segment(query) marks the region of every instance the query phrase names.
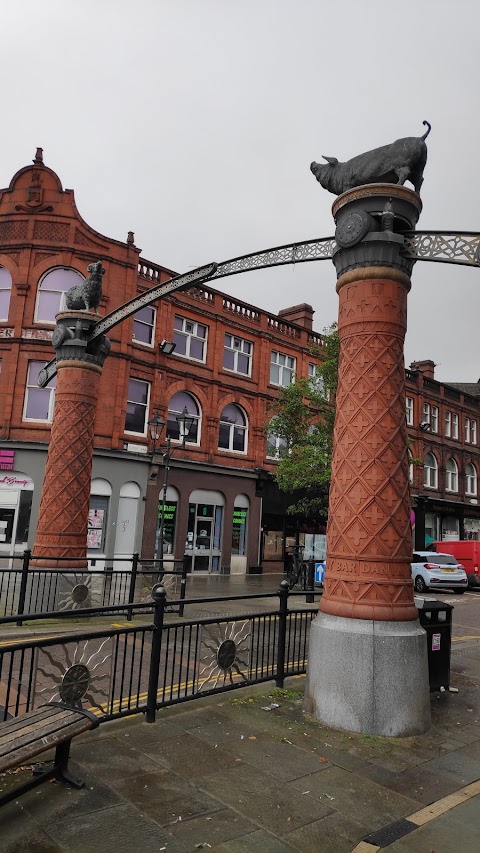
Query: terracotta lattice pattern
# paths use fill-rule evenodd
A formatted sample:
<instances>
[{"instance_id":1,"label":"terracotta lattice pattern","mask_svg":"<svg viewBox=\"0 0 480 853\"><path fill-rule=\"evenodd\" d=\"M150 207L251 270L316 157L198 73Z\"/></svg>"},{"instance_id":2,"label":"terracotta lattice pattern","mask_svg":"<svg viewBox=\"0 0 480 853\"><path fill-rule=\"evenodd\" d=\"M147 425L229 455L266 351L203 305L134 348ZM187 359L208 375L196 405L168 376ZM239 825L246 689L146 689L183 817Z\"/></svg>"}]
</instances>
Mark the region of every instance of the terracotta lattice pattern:
<instances>
[{"instance_id":1,"label":"terracotta lattice pattern","mask_svg":"<svg viewBox=\"0 0 480 853\"><path fill-rule=\"evenodd\" d=\"M392 280L362 280L340 287L339 327L341 347L328 534L327 572L321 610L334 615L377 620L408 620L417 618L410 571L411 537L404 376L403 343L406 326L406 302L409 283L405 276L396 276L392 269Z\"/></svg>"},{"instance_id":2,"label":"terracotta lattice pattern","mask_svg":"<svg viewBox=\"0 0 480 853\"><path fill-rule=\"evenodd\" d=\"M85 557L94 433L94 428L100 373L98 368L90 369L79 363L79 367L65 366L60 362L59 367L55 407L55 414L50 441L33 560L54 554L60 556ZM43 561L42 565L57 565L55 561ZM75 561L75 567L80 568L82 564Z\"/></svg>"}]
</instances>

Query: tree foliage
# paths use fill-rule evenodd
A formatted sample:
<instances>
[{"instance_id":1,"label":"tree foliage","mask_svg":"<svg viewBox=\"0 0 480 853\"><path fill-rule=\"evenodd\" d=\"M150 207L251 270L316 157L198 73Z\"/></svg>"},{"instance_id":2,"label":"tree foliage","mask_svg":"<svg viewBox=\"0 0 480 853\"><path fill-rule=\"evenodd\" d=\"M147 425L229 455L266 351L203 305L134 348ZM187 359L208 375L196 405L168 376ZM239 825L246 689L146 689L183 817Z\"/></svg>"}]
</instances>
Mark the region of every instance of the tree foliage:
<instances>
[{"instance_id":1,"label":"tree foliage","mask_svg":"<svg viewBox=\"0 0 480 853\"><path fill-rule=\"evenodd\" d=\"M266 430L267 435L276 435L281 441L278 466L274 477L281 491L297 493L295 502L288 508L288 512L301 515L326 514L328 506L328 492L330 480L336 393L338 378L339 342L337 325L333 324L322 332L322 345L311 348L312 355L321 359L321 363L317 366L315 376L308 379L298 379L290 385L281 389L278 398L272 406L273 415Z\"/></svg>"}]
</instances>

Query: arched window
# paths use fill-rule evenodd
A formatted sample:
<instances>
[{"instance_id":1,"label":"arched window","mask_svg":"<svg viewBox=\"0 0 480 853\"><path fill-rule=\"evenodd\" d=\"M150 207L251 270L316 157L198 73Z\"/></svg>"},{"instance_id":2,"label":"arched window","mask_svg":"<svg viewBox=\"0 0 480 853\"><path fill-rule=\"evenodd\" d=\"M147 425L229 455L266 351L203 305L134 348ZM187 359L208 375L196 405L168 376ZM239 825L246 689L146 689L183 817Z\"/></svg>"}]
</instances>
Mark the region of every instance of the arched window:
<instances>
[{"instance_id":1,"label":"arched window","mask_svg":"<svg viewBox=\"0 0 480 853\"><path fill-rule=\"evenodd\" d=\"M167 425L167 436L174 440L180 440L180 434L179 425L176 419L186 408L189 415L194 417L194 419L186 439L186 443L199 445L200 441L201 409L196 399L190 394L186 392L177 392L171 399L168 406Z\"/></svg>"},{"instance_id":2,"label":"arched window","mask_svg":"<svg viewBox=\"0 0 480 853\"><path fill-rule=\"evenodd\" d=\"M0 321L8 321L12 280L10 272L5 268L0 266Z\"/></svg>"},{"instance_id":3,"label":"arched window","mask_svg":"<svg viewBox=\"0 0 480 853\"><path fill-rule=\"evenodd\" d=\"M468 463L465 470L466 482L466 494L471 495L477 495L477 473L475 467L472 463Z\"/></svg>"},{"instance_id":4,"label":"arched window","mask_svg":"<svg viewBox=\"0 0 480 853\"><path fill-rule=\"evenodd\" d=\"M427 453L424 459L424 486L431 488L438 488L438 465L436 459L432 453Z\"/></svg>"},{"instance_id":5,"label":"arched window","mask_svg":"<svg viewBox=\"0 0 480 853\"><path fill-rule=\"evenodd\" d=\"M279 459L280 455L287 449L287 444L286 440L282 437L277 435L273 430L267 433L267 458L274 459Z\"/></svg>"},{"instance_id":6,"label":"arched window","mask_svg":"<svg viewBox=\"0 0 480 853\"><path fill-rule=\"evenodd\" d=\"M84 281L84 277L74 269L68 268L58 268L48 271L40 282L38 288L35 321L42 323L54 323L56 314L60 311L65 309L65 294L72 286L77 285Z\"/></svg>"},{"instance_id":7,"label":"arched window","mask_svg":"<svg viewBox=\"0 0 480 853\"><path fill-rule=\"evenodd\" d=\"M228 404L223 410L220 417L219 436L219 449L240 452L246 452L247 448L247 432L248 428L246 416L239 406L232 404Z\"/></svg>"},{"instance_id":8,"label":"arched window","mask_svg":"<svg viewBox=\"0 0 480 853\"><path fill-rule=\"evenodd\" d=\"M458 468L457 464L453 458L448 458L446 465L446 480L445 487L447 491L456 492L458 491Z\"/></svg>"}]
</instances>

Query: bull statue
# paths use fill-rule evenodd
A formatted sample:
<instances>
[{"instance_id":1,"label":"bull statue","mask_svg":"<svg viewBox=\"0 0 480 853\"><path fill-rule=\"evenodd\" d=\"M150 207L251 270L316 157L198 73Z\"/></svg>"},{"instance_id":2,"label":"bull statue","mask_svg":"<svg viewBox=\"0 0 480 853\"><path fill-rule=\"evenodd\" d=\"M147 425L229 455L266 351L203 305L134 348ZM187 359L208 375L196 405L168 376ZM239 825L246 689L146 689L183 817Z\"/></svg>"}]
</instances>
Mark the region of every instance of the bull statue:
<instances>
[{"instance_id":1,"label":"bull statue","mask_svg":"<svg viewBox=\"0 0 480 853\"><path fill-rule=\"evenodd\" d=\"M357 186L375 183L392 183L402 185L408 180L413 184L415 191L419 194L423 181L423 172L427 158L427 147L425 141L431 129L431 125L427 120L422 123L428 127L423 137L408 137L397 140L391 144L383 146L357 156L346 162L339 162L336 158L324 156L327 165L312 162L310 167L317 180L325 190L339 195Z\"/></svg>"}]
</instances>

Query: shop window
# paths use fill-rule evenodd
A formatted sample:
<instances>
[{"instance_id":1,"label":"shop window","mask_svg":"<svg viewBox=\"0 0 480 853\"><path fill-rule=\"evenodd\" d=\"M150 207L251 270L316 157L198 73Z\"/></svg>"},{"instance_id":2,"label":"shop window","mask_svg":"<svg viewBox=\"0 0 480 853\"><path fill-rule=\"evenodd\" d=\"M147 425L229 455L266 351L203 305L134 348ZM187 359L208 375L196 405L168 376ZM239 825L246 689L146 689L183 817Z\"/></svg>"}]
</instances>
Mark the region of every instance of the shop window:
<instances>
[{"instance_id":1,"label":"shop window","mask_svg":"<svg viewBox=\"0 0 480 853\"><path fill-rule=\"evenodd\" d=\"M251 368L253 345L252 343L239 337L234 336L230 334L225 334L224 339L224 359L223 363L224 369L248 376L251 376Z\"/></svg>"},{"instance_id":2,"label":"shop window","mask_svg":"<svg viewBox=\"0 0 480 853\"><path fill-rule=\"evenodd\" d=\"M468 495L477 496L477 473L475 467L472 463L468 463L465 470L466 482L466 494Z\"/></svg>"},{"instance_id":3,"label":"shop window","mask_svg":"<svg viewBox=\"0 0 480 853\"><path fill-rule=\"evenodd\" d=\"M445 487L447 491L454 492L458 492L458 468L457 464L453 458L448 458L446 465L446 478Z\"/></svg>"},{"instance_id":4,"label":"shop window","mask_svg":"<svg viewBox=\"0 0 480 853\"><path fill-rule=\"evenodd\" d=\"M54 405L55 399L56 376L52 378L45 388L38 388L38 378L40 371L45 367L46 362L31 361L28 365L27 374L23 420L28 420L46 422L52 422Z\"/></svg>"},{"instance_id":5,"label":"shop window","mask_svg":"<svg viewBox=\"0 0 480 853\"><path fill-rule=\"evenodd\" d=\"M10 272L4 267L0 266L0 321L7 321L9 316L9 310L12 280Z\"/></svg>"},{"instance_id":6,"label":"shop window","mask_svg":"<svg viewBox=\"0 0 480 853\"><path fill-rule=\"evenodd\" d=\"M424 487L438 489L438 464L436 459L432 453L426 453L424 460Z\"/></svg>"},{"instance_id":7,"label":"shop window","mask_svg":"<svg viewBox=\"0 0 480 853\"><path fill-rule=\"evenodd\" d=\"M155 322L156 312L154 308L146 306L135 313L133 327L133 340L137 343L147 346L153 347L155 335Z\"/></svg>"},{"instance_id":8,"label":"shop window","mask_svg":"<svg viewBox=\"0 0 480 853\"><path fill-rule=\"evenodd\" d=\"M167 437L175 441L180 441L180 430L179 425L176 419L186 408L188 414L194 418L186 439L186 443L198 445L200 443L201 411L200 405L192 395L186 392L179 392L171 398L168 406L167 425Z\"/></svg>"},{"instance_id":9,"label":"shop window","mask_svg":"<svg viewBox=\"0 0 480 853\"><path fill-rule=\"evenodd\" d=\"M234 507L233 514L231 554L235 556L245 556L246 552L248 513L248 507Z\"/></svg>"},{"instance_id":10,"label":"shop window","mask_svg":"<svg viewBox=\"0 0 480 853\"><path fill-rule=\"evenodd\" d=\"M87 546L88 550L101 551L105 551L105 543L109 496L90 496L90 506L88 515Z\"/></svg>"},{"instance_id":11,"label":"shop window","mask_svg":"<svg viewBox=\"0 0 480 853\"><path fill-rule=\"evenodd\" d=\"M278 351L272 351L271 355L270 378L270 383L276 385L284 387L288 386L294 381L296 365L296 359Z\"/></svg>"},{"instance_id":12,"label":"shop window","mask_svg":"<svg viewBox=\"0 0 480 853\"><path fill-rule=\"evenodd\" d=\"M85 278L78 272L70 268L57 268L48 272L41 280L38 287L35 317L36 322L54 324L56 314L66 308L65 297L66 292L73 286L80 284Z\"/></svg>"},{"instance_id":13,"label":"shop window","mask_svg":"<svg viewBox=\"0 0 480 853\"><path fill-rule=\"evenodd\" d=\"M174 326L174 343L176 344L175 355L177 355L204 362L206 357L207 326L177 315L175 315Z\"/></svg>"},{"instance_id":14,"label":"shop window","mask_svg":"<svg viewBox=\"0 0 480 853\"><path fill-rule=\"evenodd\" d=\"M413 426L414 422L414 402L412 397L406 396L406 417L407 425Z\"/></svg>"},{"instance_id":15,"label":"shop window","mask_svg":"<svg viewBox=\"0 0 480 853\"><path fill-rule=\"evenodd\" d=\"M240 407L234 404L229 404L223 410L220 417L219 434L219 440L218 447L221 449L244 453L247 449L247 419Z\"/></svg>"},{"instance_id":16,"label":"shop window","mask_svg":"<svg viewBox=\"0 0 480 853\"><path fill-rule=\"evenodd\" d=\"M145 436L147 433L147 419L150 391L150 383L136 379L130 379L128 385L128 392L125 423L125 432L137 434Z\"/></svg>"}]
</instances>

